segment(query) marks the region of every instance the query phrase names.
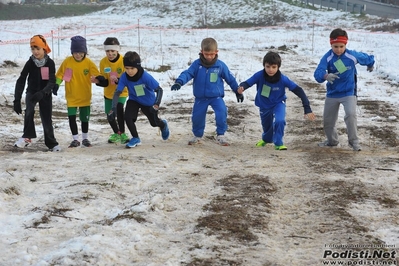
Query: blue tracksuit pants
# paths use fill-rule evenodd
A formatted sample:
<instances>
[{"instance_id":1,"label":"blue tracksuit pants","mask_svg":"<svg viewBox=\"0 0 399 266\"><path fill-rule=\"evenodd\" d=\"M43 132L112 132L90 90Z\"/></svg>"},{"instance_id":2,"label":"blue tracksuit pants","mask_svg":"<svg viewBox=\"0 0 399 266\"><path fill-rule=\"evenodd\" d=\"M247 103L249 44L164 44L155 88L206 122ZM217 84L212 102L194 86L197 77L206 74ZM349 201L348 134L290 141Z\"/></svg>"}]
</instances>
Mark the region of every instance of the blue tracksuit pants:
<instances>
[{"instance_id":1,"label":"blue tracksuit pants","mask_svg":"<svg viewBox=\"0 0 399 266\"><path fill-rule=\"evenodd\" d=\"M203 137L204 133L206 121L206 117L208 106L211 106L214 111L215 115L216 125L216 131L217 135L224 135L227 129L227 109L223 97L217 97L215 98L200 98L202 99L195 98L194 105L192 111L192 131L195 137Z\"/></svg>"},{"instance_id":2,"label":"blue tracksuit pants","mask_svg":"<svg viewBox=\"0 0 399 266\"><path fill-rule=\"evenodd\" d=\"M286 106L285 101L277 104L271 108L260 108L260 113L261 123L263 131L262 136L262 140L268 143L273 143L277 146L283 145L283 139L286 122L285 118L286 114Z\"/></svg>"}]
</instances>

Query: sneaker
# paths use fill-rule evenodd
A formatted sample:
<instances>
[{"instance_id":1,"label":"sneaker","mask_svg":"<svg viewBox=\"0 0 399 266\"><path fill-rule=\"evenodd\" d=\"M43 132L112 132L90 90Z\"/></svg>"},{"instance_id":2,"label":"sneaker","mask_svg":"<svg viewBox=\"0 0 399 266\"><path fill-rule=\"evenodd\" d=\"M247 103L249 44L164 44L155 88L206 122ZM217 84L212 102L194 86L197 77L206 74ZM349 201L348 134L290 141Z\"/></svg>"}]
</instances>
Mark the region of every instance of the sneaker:
<instances>
[{"instance_id":1,"label":"sneaker","mask_svg":"<svg viewBox=\"0 0 399 266\"><path fill-rule=\"evenodd\" d=\"M140 138L136 138L135 137L131 138L129 142L126 144L126 148L131 148L135 147L139 145L141 145L141 141Z\"/></svg>"},{"instance_id":2,"label":"sneaker","mask_svg":"<svg viewBox=\"0 0 399 266\"><path fill-rule=\"evenodd\" d=\"M358 144L353 144L349 143L349 146L355 151L361 151L361 146Z\"/></svg>"},{"instance_id":3,"label":"sneaker","mask_svg":"<svg viewBox=\"0 0 399 266\"><path fill-rule=\"evenodd\" d=\"M82 142L82 145L85 147L92 147L91 143L88 139L84 139Z\"/></svg>"},{"instance_id":4,"label":"sneaker","mask_svg":"<svg viewBox=\"0 0 399 266\"><path fill-rule=\"evenodd\" d=\"M287 150L287 147L283 145L277 146L276 144L275 149L276 150Z\"/></svg>"},{"instance_id":5,"label":"sneaker","mask_svg":"<svg viewBox=\"0 0 399 266\"><path fill-rule=\"evenodd\" d=\"M118 133L113 133L115 134L111 134L108 140L108 143L115 143L120 141L121 137Z\"/></svg>"},{"instance_id":6,"label":"sneaker","mask_svg":"<svg viewBox=\"0 0 399 266\"><path fill-rule=\"evenodd\" d=\"M219 145L224 146L228 146L230 145L226 140L224 135L218 135L216 139Z\"/></svg>"},{"instance_id":7,"label":"sneaker","mask_svg":"<svg viewBox=\"0 0 399 266\"><path fill-rule=\"evenodd\" d=\"M20 138L14 143L14 147L24 148L30 145L31 145L31 139L29 138Z\"/></svg>"},{"instance_id":8,"label":"sneaker","mask_svg":"<svg viewBox=\"0 0 399 266\"><path fill-rule=\"evenodd\" d=\"M170 134L167 121L165 120L163 120L165 126L164 127L161 131L162 138L163 140L167 140L168 139Z\"/></svg>"},{"instance_id":9,"label":"sneaker","mask_svg":"<svg viewBox=\"0 0 399 266\"><path fill-rule=\"evenodd\" d=\"M202 138L198 137L194 136L190 141L189 139L188 145L192 145L199 144L201 139Z\"/></svg>"},{"instance_id":10,"label":"sneaker","mask_svg":"<svg viewBox=\"0 0 399 266\"><path fill-rule=\"evenodd\" d=\"M333 147L338 145L338 143L334 145L328 142L328 140L325 141L318 144L319 147Z\"/></svg>"},{"instance_id":11,"label":"sneaker","mask_svg":"<svg viewBox=\"0 0 399 266\"><path fill-rule=\"evenodd\" d=\"M73 140L70 144L68 148L72 148L79 147L80 146L80 142L77 140Z\"/></svg>"},{"instance_id":12,"label":"sneaker","mask_svg":"<svg viewBox=\"0 0 399 266\"><path fill-rule=\"evenodd\" d=\"M49 149L49 151L54 152L60 152L61 151L61 147L58 145L54 146L54 147Z\"/></svg>"},{"instance_id":13,"label":"sneaker","mask_svg":"<svg viewBox=\"0 0 399 266\"><path fill-rule=\"evenodd\" d=\"M272 142L266 142L263 140L261 140L256 143L256 147L263 147L267 144Z\"/></svg>"},{"instance_id":14,"label":"sneaker","mask_svg":"<svg viewBox=\"0 0 399 266\"><path fill-rule=\"evenodd\" d=\"M121 144L125 144L129 142L130 139L126 133L121 133L120 136L120 140Z\"/></svg>"}]
</instances>

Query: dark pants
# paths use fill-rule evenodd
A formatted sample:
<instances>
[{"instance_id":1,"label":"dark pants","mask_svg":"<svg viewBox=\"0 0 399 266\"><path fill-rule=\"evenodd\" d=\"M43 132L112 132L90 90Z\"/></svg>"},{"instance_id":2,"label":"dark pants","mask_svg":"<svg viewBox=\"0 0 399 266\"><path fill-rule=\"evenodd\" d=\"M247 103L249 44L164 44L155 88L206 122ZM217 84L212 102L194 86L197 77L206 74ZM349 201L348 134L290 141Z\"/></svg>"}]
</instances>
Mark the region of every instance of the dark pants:
<instances>
[{"instance_id":1,"label":"dark pants","mask_svg":"<svg viewBox=\"0 0 399 266\"><path fill-rule=\"evenodd\" d=\"M142 113L147 117L152 127L159 127L163 129L165 125L163 121L158 117L158 111L154 112L152 108L152 106L144 106L132 100L128 100L126 105L125 112L125 118L126 124L132 136L133 137L137 138L139 137L135 123L137 120L139 110L141 109Z\"/></svg>"},{"instance_id":2,"label":"dark pants","mask_svg":"<svg viewBox=\"0 0 399 266\"><path fill-rule=\"evenodd\" d=\"M125 119L124 110L124 106L122 103L118 103L117 106L117 119L115 120L109 121L109 123L114 133L119 133L117 132L124 133L125 133Z\"/></svg>"},{"instance_id":3,"label":"dark pants","mask_svg":"<svg viewBox=\"0 0 399 266\"><path fill-rule=\"evenodd\" d=\"M42 123L44 133L44 137L45 145L50 149L58 145L58 143L54 136L54 130L52 120L52 94L46 95L39 102L39 111ZM24 121L24 132L22 136L24 138L37 138L34 121L35 109L36 104L31 101L32 94L27 92L25 99L26 108L25 112Z\"/></svg>"}]
</instances>

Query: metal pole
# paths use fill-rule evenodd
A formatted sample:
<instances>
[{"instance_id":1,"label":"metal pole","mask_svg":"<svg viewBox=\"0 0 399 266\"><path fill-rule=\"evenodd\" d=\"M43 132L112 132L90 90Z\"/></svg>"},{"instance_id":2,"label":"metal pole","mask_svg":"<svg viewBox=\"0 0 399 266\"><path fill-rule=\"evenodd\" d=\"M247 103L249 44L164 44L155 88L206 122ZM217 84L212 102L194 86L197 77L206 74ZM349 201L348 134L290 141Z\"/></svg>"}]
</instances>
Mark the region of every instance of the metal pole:
<instances>
[{"instance_id":1,"label":"metal pole","mask_svg":"<svg viewBox=\"0 0 399 266\"><path fill-rule=\"evenodd\" d=\"M140 39L140 23L138 18L138 44L139 56L141 54Z\"/></svg>"}]
</instances>

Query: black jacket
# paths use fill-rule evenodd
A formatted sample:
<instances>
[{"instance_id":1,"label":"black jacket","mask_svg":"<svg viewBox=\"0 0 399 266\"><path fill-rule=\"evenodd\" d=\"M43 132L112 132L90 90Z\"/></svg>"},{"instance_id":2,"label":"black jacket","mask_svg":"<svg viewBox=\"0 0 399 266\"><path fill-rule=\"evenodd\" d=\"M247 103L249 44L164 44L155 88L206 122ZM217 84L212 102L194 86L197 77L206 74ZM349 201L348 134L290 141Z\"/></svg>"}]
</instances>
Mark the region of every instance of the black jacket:
<instances>
[{"instance_id":1,"label":"black jacket","mask_svg":"<svg viewBox=\"0 0 399 266\"><path fill-rule=\"evenodd\" d=\"M23 92L25 87L26 79L28 80L27 92L33 94L38 91L43 90L46 94L50 94L55 84L55 64L53 60L48 56L46 63L43 67L37 67L31 57L26 63L18 79L15 86L15 92L14 96L15 100L21 100ZM42 72L41 68L45 68L46 67L48 68L49 78L48 80L42 80Z\"/></svg>"}]
</instances>

